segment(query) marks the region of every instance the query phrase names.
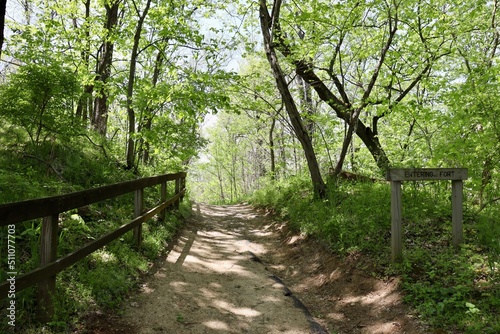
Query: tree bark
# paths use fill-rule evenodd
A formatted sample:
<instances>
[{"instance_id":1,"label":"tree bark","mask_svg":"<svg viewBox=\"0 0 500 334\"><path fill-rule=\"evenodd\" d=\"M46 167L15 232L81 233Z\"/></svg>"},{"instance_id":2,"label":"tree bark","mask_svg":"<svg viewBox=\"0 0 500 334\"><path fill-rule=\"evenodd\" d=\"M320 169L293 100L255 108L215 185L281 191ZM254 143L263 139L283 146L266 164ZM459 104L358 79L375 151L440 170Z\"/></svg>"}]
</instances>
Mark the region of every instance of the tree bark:
<instances>
[{"instance_id":1,"label":"tree bark","mask_svg":"<svg viewBox=\"0 0 500 334\"><path fill-rule=\"evenodd\" d=\"M272 121L271 126L269 131L269 135L270 155L270 160L271 167L270 165L271 175L271 180L275 181L276 177L276 167L275 158L274 137L274 130L276 122L276 118L272 116Z\"/></svg>"},{"instance_id":2,"label":"tree bark","mask_svg":"<svg viewBox=\"0 0 500 334\"><path fill-rule=\"evenodd\" d=\"M290 92L275 51L272 40L272 22L279 19L279 13L273 13L273 17L269 14L265 0L260 0L260 20L264 41L264 46L267 58L269 62L286 109L295 134L301 145L304 152L313 185L315 197L324 198L326 195L326 185L323 180L321 174L310 136L304 124L296 105ZM280 4L275 5L275 9L279 11Z\"/></svg>"},{"instance_id":3,"label":"tree bark","mask_svg":"<svg viewBox=\"0 0 500 334\"><path fill-rule=\"evenodd\" d=\"M92 103L92 96L94 85L88 85L88 84L84 86L84 91L79 100L76 112L76 117L86 123ZM89 72L90 58L90 29L89 25L90 11L91 0L85 0L84 4L85 6L85 24L83 28L85 31L85 35L86 41L84 48L81 53L82 60L86 71ZM75 29L77 24L75 18L74 23Z\"/></svg>"},{"instance_id":4,"label":"tree bark","mask_svg":"<svg viewBox=\"0 0 500 334\"><path fill-rule=\"evenodd\" d=\"M106 16L105 28L107 32L104 43L101 47L99 61L97 67L97 76L96 81L99 82L95 85L98 87L97 94L94 105L94 110L91 121L91 126L103 136L105 136L107 131L108 109L109 110L107 84L111 74L111 69L113 57L114 42L111 36L118 22L118 17L119 5L121 0L117 0L110 4L105 4Z\"/></svg>"},{"instance_id":5,"label":"tree bark","mask_svg":"<svg viewBox=\"0 0 500 334\"><path fill-rule=\"evenodd\" d=\"M1 56L4 39L4 30L5 20L6 6L7 0L0 0L0 56Z\"/></svg>"},{"instance_id":6,"label":"tree bark","mask_svg":"<svg viewBox=\"0 0 500 334\"><path fill-rule=\"evenodd\" d=\"M148 0L145 8L141 14L138 12L139 17L134 37L134 42L130 60L129 79L127 89L127 110L129 126L128 133L128 140L126 162L127 160L127 168L130 169L135 166L135 141L134 137L135 131L135 111L132 104L133 95L136 71L137 59L139 44L141 36L143 24L150 8L151 0Z\"/></svg>"}]
</instances>

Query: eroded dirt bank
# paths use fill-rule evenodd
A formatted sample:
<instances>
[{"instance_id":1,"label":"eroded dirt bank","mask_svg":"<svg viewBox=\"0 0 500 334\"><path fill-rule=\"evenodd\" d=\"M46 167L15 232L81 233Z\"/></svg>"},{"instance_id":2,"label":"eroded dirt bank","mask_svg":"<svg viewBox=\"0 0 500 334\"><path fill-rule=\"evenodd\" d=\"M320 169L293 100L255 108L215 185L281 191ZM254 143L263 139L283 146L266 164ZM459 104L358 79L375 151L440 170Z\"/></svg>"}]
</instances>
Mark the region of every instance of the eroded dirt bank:
<instances>
[{"instance_id":1,"label":"eroded dirt bank","mask_svg":"<svg viewBox=\"0 0 500 334\"><path fill-rule=\"evenodd\" d=\"M172 250L153 277L143 284L141 292L133 296L127 301L123 316L104 321L98 316L90 333L194 333L288 333L292 334L323 333L402 333L414 334L426 332L411 314L407 306L402 303L396 280L380 281L355 268L349 259L342 262L319 244L288 232L283 224L275 222L270 216L244 205L227 206L194 205L196 215L186 226Z\"/></svg>"}]
</instances>

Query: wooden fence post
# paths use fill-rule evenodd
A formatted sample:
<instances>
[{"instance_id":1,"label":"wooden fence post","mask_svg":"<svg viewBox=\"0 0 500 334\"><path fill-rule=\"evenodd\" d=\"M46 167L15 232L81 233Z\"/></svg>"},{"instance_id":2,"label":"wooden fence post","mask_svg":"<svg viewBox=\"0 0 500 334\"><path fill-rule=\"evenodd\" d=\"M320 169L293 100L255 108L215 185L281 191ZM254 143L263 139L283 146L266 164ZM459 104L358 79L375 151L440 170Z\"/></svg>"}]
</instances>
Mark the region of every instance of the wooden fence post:
<instances>
[{"instance_id":1,"label":"wooden fence post","mask_svg":"<svg viewBox=\"0 0 500 334\"><path fill-rule=\"evenodd\" d=\"M139 217L143 212L144 203L143 199L144 195L144 189L140 189L135 191L134 206L134 218ZM138 226L133 229L133 237L135 245L139 248L140 248L142 241L142 224L139 224Z\"/></svg>"},{"instance_id":2,"label":"wooden fence post","mask_svg":"<svg viewBox=\"0 0 500 334\"><path fill-rule=\"evenodd\" d=\"M48 216L43 218L41 233L40 256L40 267L50 263L57 259L58 231L58 226L59 214ZM37 307L37 316L39 321L45 323L51 321L54 311L53 295L55 294L56 282L56 276L54 275L45 279L38 284Z\"/></svg>"},{"instance_id":3,"label":"wooden fence post","mask_svg":"<svg viewBox=\"0 0 500 334\"><path fill-rule=\"evenodd\" d=\"M175 183L175 195L178 195L180 192L180 184L181 178L176 178ZM175 208L178 209L180 204L180 199L177 199L175 202Z\"/></svg>"},{"instance_id":4,"label":"wooden fence post","mask_svg":"<svg viewBox=\"0 0 500 334\"><path fill-rule=\"evenodd\" d=\"M392 262L398 262L402 260L402 216L401 193L401 181L391 181L391 238Z\"/></svg>"},{"instance_id":5,"label":"wooden fence post","mask_svg":"<svg viewBox=\"0 0 500 334\"><path fill-rule=\"evenodd\" d=\"M463 187L463 180L453 180L452 183L452 242L455 249L458 249L460 244L463 242Z\"/></svg>"},{"instance_id":6,"label":"wooden fence post","mask_svg":"<svg viewBox=\"0 0 500 334\"><path fill-rule=\"evenodd\" d=\"M181 184L180 191L184 190L185 188L186 183L186 179L187 178L183 177L181 179ZM183 193L180 198L181 202L182 201L184 197L184 193Z\"/></svg>"},{"instance_id":7,"label":"wooden fence post","mask_svg":"<svg viewBox=\"0 0 500 334\"><path fill-rule=\"evenodd\" d=\"M167 182L162 182L161 185L160 195L161 197L160 202L162 203L166 201L167 197ZM159 216L159 221L163 222L165 221L166 209L164 209L160 211Z\"/></svg>"}]
</instances>

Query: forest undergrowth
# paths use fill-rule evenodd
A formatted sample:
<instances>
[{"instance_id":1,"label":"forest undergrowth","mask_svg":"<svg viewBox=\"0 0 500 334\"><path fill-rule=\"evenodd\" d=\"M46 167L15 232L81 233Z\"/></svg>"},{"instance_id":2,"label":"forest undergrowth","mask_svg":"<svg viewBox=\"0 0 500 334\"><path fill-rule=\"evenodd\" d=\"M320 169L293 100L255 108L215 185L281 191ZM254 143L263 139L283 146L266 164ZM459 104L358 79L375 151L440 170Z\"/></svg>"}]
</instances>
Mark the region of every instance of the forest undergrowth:
<instances>
[{"instance_id":1,"label":"forest undergrowth","mask_svg":"<svg viewBox=\"0 0 500 334\"><path fill-rule=\"evenodd\" d=\"M57 275L54 318L47 324L38 324L36 316L36 286L16 293L16 333L66 333L79 328L84 320L96 313L119 312L119 307L132 290L138 289L142 277L146 275L156 261L166 250L168 244L191 210L186 198L178 210L168 212L164 223L154 219L143 224L143 240L140 250L134 247L132 233L128 232L120 238L90 255ZM55 141L36 146L6 143L0 155L0 204L17 201L57 195L124 181L159 172L146 169L137 174L123 169L118 162L103 154L103 150L82 137L74 137L64 143ZM60 214L58 256L63 256L130 221L133 216L133 193ZM41 219L16 224L17 275L38 268ZM6 281L6 271L7 227L0 227L0 256L3 261L0 280ZM145 189L145 208L152 208L159 200L159 189ZM1 319L6 319L7 299L0 304ZM1 321L0 334L11 330L6 321ZM107 147L109 156L113 156L111 147ZM174 185L170 185L169 190L172 195Z\"/></svg>"},{"instance_id":2,"label":"forest undergrowth","mask_svg":"<svg viewBox=\"0 0 500 334\"><path fill-rule=\"evenodd\" d=\"M443 180L425 184L408 182L403 185L403 201L404 257L401 263L391 264L390 233L390 184L385 182L330 182L327 199L319 200L313 199L312 188L306 178L296 178L275 183L255 192L250 200L254 205L273 209L293 229L326 242L335 253L346 257L355 253L366 258L360 264L368 275L379 277L401 276L401 287L405 295L404 300L418 312L421 320L436 329L436 333L500 333L500 208L492 206L480 211L466 200L464 204L464 242L458 251L454 251L451 240L451 185Z\"/></svg>"}]
</instances>

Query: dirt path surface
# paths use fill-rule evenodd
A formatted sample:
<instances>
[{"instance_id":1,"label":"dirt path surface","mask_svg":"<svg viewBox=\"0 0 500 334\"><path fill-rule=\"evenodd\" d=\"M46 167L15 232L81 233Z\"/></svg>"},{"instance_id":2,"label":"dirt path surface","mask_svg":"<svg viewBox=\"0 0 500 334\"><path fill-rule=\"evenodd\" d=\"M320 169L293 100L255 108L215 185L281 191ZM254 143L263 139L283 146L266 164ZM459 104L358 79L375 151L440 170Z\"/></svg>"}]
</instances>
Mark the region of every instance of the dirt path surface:
<instances>
[{"instance_id":1,"label":"dirt path surface","mask_svg":"<svg viewBox=\"0 0 500 334\"><path fill-rule=\"evenodd\" d=\"M240 206L222 207L198 205L196 221L189 224L168 256L163 266L143 288L143 292L130 302L125 317L134 320L138 333L265 333L283 333L296 334L309 333L312 325L305 310L297 302L279 279L270 273L259 259L263 254L273 251L272 245L258 242L262 236L271 233L259 230L258 217L249 207Z\"/></svg>"},{"instance_id":2,"label":"dirt path surface","mask_svg":"<svg viewBox=\"0 0 500 334\"><path fill-rule=\"evenodd\" d=\"M376 334L403 333L410 334L431 333L417 322L406 305L402 303L396 279L378 280L358 268L355 257L345 260L336 257L318 242L288 232L285 224L274 221L270 216L244 205L230 206L195 205L195 218L190 220L159 270L143 285L140 293L131 297L122 317L96 318L91 333L167 333L171 334L194 333L252 333L256 334L275 333L305 334L310 333L363 333Z\"/></svg>"}]
</instances>

